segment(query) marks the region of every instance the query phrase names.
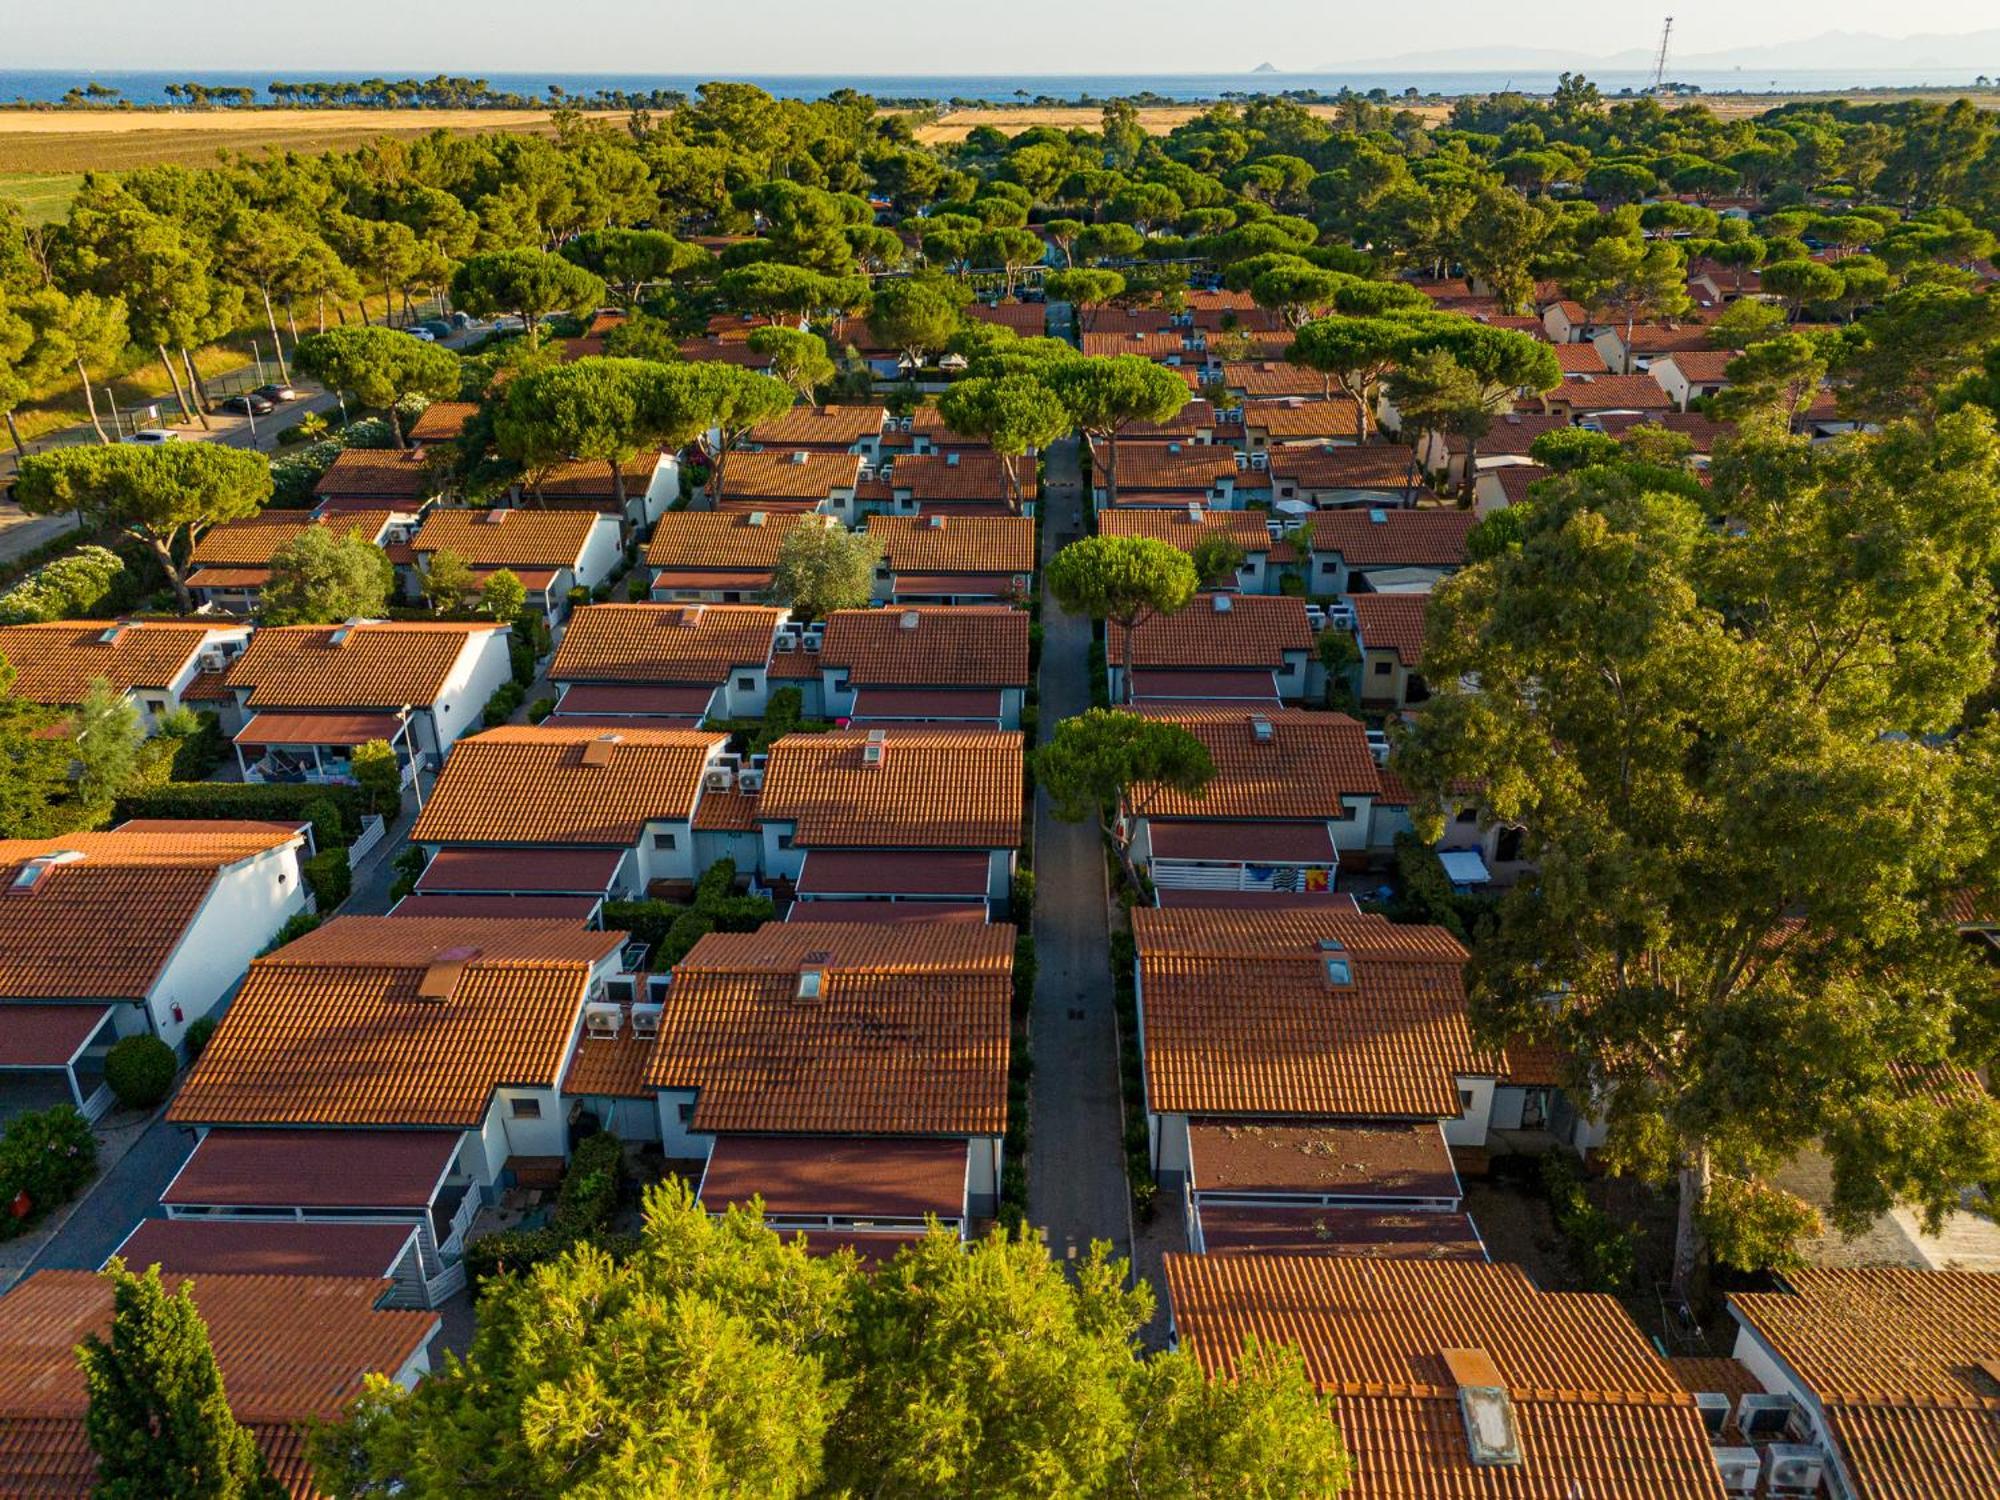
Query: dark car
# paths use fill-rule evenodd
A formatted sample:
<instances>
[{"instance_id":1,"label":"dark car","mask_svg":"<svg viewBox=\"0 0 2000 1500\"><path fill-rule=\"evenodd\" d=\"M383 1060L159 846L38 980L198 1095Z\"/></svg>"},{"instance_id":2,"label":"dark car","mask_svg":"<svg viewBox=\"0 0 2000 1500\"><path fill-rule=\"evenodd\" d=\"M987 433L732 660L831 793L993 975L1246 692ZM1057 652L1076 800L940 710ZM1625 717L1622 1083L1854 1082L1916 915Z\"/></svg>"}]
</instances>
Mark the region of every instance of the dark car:
<instances>
[{"instance_id":1,"label":"dark car","mask_svg":"<svg viewBox=\"0 0 2000 1500\"><path fill-rule=\"evenodd\" d=\"M227 398L220 403L220 409L227 413L260 416L268 415L275 410L275 404L263 396L252 392Z\"/></svg>"},{"instance_id":2,"label":"dark car","mask_svg":"<svg viewBox=\"0 0 2000 1500\"><path fill-rule=\"evenodd\" d=\"M447 321L443 319L431 319L416 325L429 332L437 339L443 339L449 337L454 331L453 326Z\"/></svg>"},{"instance_id":3,"label":"dark car","mask_svg":"<svg viewBox=\"0 0 2000 1500\"><path fill-rule=\"evenodd\" d=\"M273 403L282 403L299 399L301 393L290 384L281 382L263 385L251 392L252 395Z\"/></svg>"}]
</instances>

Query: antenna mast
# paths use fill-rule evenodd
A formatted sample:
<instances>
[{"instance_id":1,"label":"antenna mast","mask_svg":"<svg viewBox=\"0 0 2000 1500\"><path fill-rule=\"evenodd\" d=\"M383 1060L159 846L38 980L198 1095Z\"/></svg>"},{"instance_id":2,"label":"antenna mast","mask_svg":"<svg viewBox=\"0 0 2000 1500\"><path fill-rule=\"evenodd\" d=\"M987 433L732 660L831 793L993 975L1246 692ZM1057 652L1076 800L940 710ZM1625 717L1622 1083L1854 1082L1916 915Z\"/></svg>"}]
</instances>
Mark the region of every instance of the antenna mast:
<instances>
[{"instance_id":1,"label":"antenna mast","mask_svg":"<svg viewBox=\"0 0 2000 1500\"><path fill-rule=\"evenodd\" d=\"M1651 90L1655 92L1660 91L1663 85L1669 50L1669 46L1673 25L1673 16L1667 16L1665 21L1659 44Z\"/></svg>"}]
</instances>

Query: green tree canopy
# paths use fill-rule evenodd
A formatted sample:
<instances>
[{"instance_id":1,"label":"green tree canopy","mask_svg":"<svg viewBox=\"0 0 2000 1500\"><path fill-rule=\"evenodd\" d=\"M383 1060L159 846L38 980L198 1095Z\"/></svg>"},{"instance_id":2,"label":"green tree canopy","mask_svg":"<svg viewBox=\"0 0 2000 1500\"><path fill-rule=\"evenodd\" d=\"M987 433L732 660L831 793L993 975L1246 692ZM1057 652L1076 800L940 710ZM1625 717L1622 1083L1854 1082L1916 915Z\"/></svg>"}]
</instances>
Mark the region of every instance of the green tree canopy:
<instances>
[{"instance_id":1,"label":"green tree canopy","mask_svg":"<svg viewBox=\"0 0 2000 1500\"><path fill-rule=\"evenodd\" d=\"M779 327L759 328L748 337L749 348L769 359L771 375L791 388L803 402L814 403L818 389L833 382L837 370L824 338L810 331Z\"/></svg>"},{"instance_id":2,"label":"green tree canopy","mask_svg":"<svg viewBox=\"0 0 2000 1500\"><path fill-rule=\"evenodd\" d=\"M1130 856L1131 824L1115 815L1121 812L1138 819L1158 796L1169 791L1199 798L1216 773L1208 748L1185 728L1166 720L1149 718L1121 709L1094 709L1062 720L1050 740L1034 751L1035 780L1049 791L1056 817L1069 823L1095 820L1116 848L1127 875L1135 887L1138 883Z\"/></svg>"},{"instance_id":3,"label":"green tree canopy","mask_svg":"<svg viewBox=\"0 0 2000 1500\"><path fill-rule=\"evenodd\" d=\"M1172 419L1186 404L1193 394L1179 373L1134 354L1108 357L1072 359L1052 364L1045 378L1068 409L1073 427L1107 443L1108 460L1105 478L1108 504L1116 504L1118 433L1134 422L1161 423Z\"/></svg>"},{"instance_id":4,"label":"green tree canopy","mask_svg":"<svg viewBox=\"0 0 2000 1500\"><path fill-rule=\"evenodd\" d=\"M456 269L451 278L451 296L460 307L481 316L508 312L523 319L528 344L532 347L538 342L540 318L555 311L583 316L606 300L606 284L599 276L557 255L534 249L519 248L474 254Z\"/></svg>"},{"instance_id":5,"label":"green tree canopy","mask_svg":"<svg viewBox=\"0 0 2000 1500\"><path fill-rule=\"evenodd\" d=\"M1054 389L1032 374L1016 374L993 377L976 377L956 382L938 401L939 414L953 432L987 441L999 459L1016 509L1023 508L1024 494L1017 472L1018 461L1030 450L1041 450L1069 433L1071 426L1068 409Z\"/></svg>"},{"instance_id":6,"label":"green tree canopy","mask_svg":"<svg viewBox=\"0 0 2000 1500\"><path fill-rule=\"evenodd\" d=\"M911 368L921 367L927 358L942 350L962 323L962 300L947 284L911 278L879 286L870 301L866 319L871 333L889 347L897 349Z\"/></svg>"},{"instance_id":7,"label":"green tree canopy","mask_svg":"<svg viewBox=\"0 0 2000 1500\"><path fill-rule=\"evenodd\" d=\"M456 353L384 326L352 325L310 335L298 344L294 355L300 369L329 388L350 395L358 405L383 411L399 449L409 444L396 407L410 396L437 399L457 397L462 382Z\"/></svg>"},{"instance_id":8,"label":"green tree canopy","mask_svg":"<svg viewBox=\"0 0 2000 1500\"><path fill-rule=\"evenodd\" d=\"M1199 582L1194 562L1187 553L1155 538L1098 535L1082 538L1063 547L1050 562L1046 577L1052 593L1066 611L1118 624L1125 632L1122 657L1124 699L1131 700L1135 630L1155 616L1177 613L1192 601Z\"/></svg>"},{"instance_id":9,"label":"green tree canopy","mask_svg":"<svg viewBox=\"0 0 2000 1500\"><path fill-rule=\"evenodd\" d=\"M272 555L269 578L260 593L259 618L266 625L323 624L354 618L381 618L387 613L395 583L395 569L384 551L363 535L358 527L350 527L343 535L335 524L308 527Z\"/></svg>"},{"instance_id":10,"label":"green tree canopy","mask_svg":"<svg viewBox=\"0 0 2000 1500\"><path fill-rule=\"evenodd\" d=\"M881 543L866 531L850 532L836 524L819 525L809 521L793 527L782 541L768 596L774 602L789 607L801 620L822 619L836 610L865 608L872 600L875 567L881 556Z\"/></svg>"}]
</instances>

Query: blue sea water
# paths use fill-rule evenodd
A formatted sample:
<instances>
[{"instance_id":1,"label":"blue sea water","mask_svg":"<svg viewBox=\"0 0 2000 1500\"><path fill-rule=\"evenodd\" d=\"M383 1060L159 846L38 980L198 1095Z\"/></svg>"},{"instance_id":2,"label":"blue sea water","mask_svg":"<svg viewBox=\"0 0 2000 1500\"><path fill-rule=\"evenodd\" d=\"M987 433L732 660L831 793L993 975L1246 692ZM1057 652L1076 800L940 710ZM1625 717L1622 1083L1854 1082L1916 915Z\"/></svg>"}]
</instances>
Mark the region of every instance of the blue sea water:
<instances>
[{"instance_id":1,"label":"blue sea water","mask_svg":"<svg viewBox=\"0 0 2000 1500\"><path fill-rule=\"evenodd\" d=\"M496 92L543 96L552 84L571 94L587 94L602 89L634 93L660 89L694 90L716 76L756 84L779 96L814 100L844 87L878 97L1005 102L1036 98L1099 99L1148 93L1179 101L1213 100L1226 94L1314 90L1330 94L1344 88L1450 96L1488 93L1507 88L1546 93L1558 81L1555 70L1379 73L1121 74L1077 75L889 75L480 73L461 67L375 69L372 76L428 78L439 72L485 79ZM71 88L95 81L139 105L168 103L165 85L192 79L210 86L251 88L262 101L270 81L345 81L371 76L356 70L180 70L144 72L0 69L0 101L54 102ZM1945 70L1732 70L1674 72L1674 81L1710 92L1805 92L1870 88L1969 88L1973 78ZM1633 70L1606 70L1589 75L1607 94L1645 89L1651 75Z\"/></svg>"}]
</instances>

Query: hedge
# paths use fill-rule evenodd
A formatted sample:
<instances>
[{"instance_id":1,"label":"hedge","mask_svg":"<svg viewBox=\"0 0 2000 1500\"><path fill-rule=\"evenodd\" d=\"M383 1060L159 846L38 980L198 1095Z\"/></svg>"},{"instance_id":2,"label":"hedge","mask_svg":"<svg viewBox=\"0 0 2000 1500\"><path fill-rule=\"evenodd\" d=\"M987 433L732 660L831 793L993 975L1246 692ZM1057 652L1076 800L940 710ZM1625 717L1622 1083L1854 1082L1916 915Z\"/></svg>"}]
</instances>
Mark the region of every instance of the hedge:
<instances>
[{"instance_id":1,"label":"hedge","mask_svg":"<svg viewBox=\"0 0 2000 1500\"><path fill-rule=\"evenodd\" d=\"M122 1039L112 1047L105 1060L105 1079L121 1104L128 1108L149 1109L163 1102L171 1090L178 1064L174 1051L166 1042L151 1034L136 1034Z\"/></svg>"},{"instance_id":2,"label":"hedge","mask_svg":"<svg viewBox=\"0 0 2000 1500\"><path fill-rule=\"evenodd\" d=\"M275 951L316 929L325 918L319 913L301 911L288 918L261 952L260 957Z\"/></svg>"},{"instance_id":3,"label":"hedge","mask_svg":"<svg viewBox=\"0 0 2000 1500\"><path fill-rule=\"evenodd\" d=\"M212 819L315 823L315 838L320 848L343 847L350 841L349 828L358 833L367 798L359 788L341 785L262 783L172 782L125 792L113 804L113 819Z\"/></svg>"},{"instance_id":4,"label":"hedge","mask_svg":"<svg viewBox=\"0 0 2000 1500\"><path fill-rule=\"evenodd\" d=\"M88 1123L72 1104L59 1104L47 1110L16 1115L0 1137L0 1239L12 1238L26 1231L43 1213L69 1199L96 1174L97 1143ZM28 1196L28 1211L17 1218L10 1208L23 1192Z\"/></svg>"},{"instance_id":5,"label":"hedge","mask_svg":"<svg viewBox=\"0 0 2000 1500\"><path fill-rule=\"evenodd\" d=\"M468 1244L463 1260L473 1288L492 1275L523 1271L561 1254L580 1241L588 1240L608 1248L620 1238L607 1232L625 1181L625 1165L622 1141L610 1132L601 1132L577 1142L562 1181L549 1224L539 1229L501 1231Z\"/></svg>"},{"instance_id":6,"label":"hedge","mask_svg":"<svg viewBox=\"0 0 2000 1500\"><path fill-rule=\"evenodd\" d=\"M336 847L323 850L304 862L301 870L321 913L330 914L346 900L351 891L352 874L345 848Z\"/></svg>"}]
</instances>

